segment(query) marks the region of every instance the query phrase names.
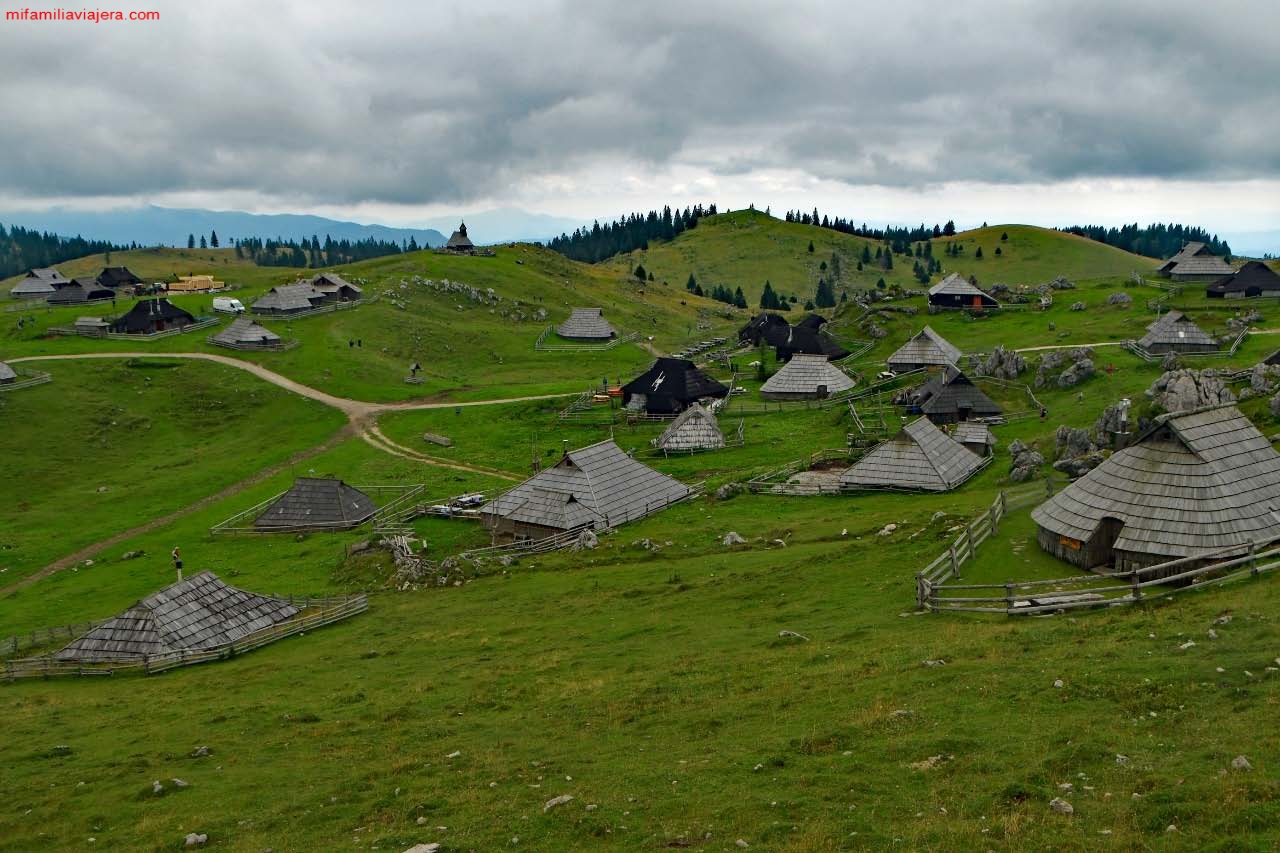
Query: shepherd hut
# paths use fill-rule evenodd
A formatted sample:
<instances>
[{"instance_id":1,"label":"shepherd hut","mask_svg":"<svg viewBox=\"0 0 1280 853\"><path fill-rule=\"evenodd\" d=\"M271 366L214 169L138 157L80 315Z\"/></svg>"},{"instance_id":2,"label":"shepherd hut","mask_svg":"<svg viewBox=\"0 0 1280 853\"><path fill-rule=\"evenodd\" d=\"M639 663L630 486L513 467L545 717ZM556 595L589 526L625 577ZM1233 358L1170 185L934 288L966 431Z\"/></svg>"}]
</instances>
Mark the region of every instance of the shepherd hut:
<instances>
[{"instance_id":1,"label":"shepherd hut","mask_svg":"<svg viewBox=\"0 0 1280 853\"><path fill-rule=\"evenodd\" d=\"M623 406L653 414L677 414L691 404L706 400L726 397L729 392L728 387L704 373L691 361L660 356L645 373L623 386Z\"/></svg>"},{"instance_id":2,"label":"shepherd hut","mask_svg":"<svg viewBox=\"0 0 1280 853\"><path fill-rule=\"evenodd\" d=\"M1250 261L1243 265L1241 269L1207 286L1206 291L1207 297L1233 299L1260 297L1280 297L1280 276L1262 261Z\"/></svg>"},{"instance_id":3,"label":"shepherd hut","mask_svg":"<svg viewBox=\"0 0 1280 853\"><path fill-rule=\"evenodd\" d=\"M924 415L936 425L951 424L976 419L998 418L1004 411L956 367L946 366L911 395L907 411Z\"/></svg>"},{"instance_id":4,"label":"shepherd hut","mask_svg":"<svg viewBox=\"0 0 1280 853\"><path fill-rule=\"evenodd\" d=\"M1132 570L1179 558L1205 555L1227 548L1247 549L1251 543L1268 543L1280 537L1280 454L1234 405L1163 415L1136 439L1032 511L1040 547L1052 555L1086 569Z\"/></svg>"},{"instance_id":5,"label":"shepherd hut","mask_svg":"<svg viewBox=\"0 0 1280 853\"><path fill-rule=\"evenodd\" d=\"M227 585L212 572L203 572L165 588L141 600L119 615L99 625L54 654L55 660L86 663L121 661L174 652L210 649L239 641L298 616L300 611L286 600L250 593Z\"/></svg>"},{"instance_id":6,"label":"shepherd hut","mask_svg":"<svg viewBox=\"0 0 1280 853\"><path fill-rule=\"evenodd\" d=\"M109 300L115 298L116 294L113 290L100 284L96 279L86 277L74 279L70 283L59 288L49 295L46 300L50 305L59 305L83 303L93 301Z\"/></svg>"},{"instance_id":7,"label":"shepherd hut","mask_svg":"<svg viewBox=\"0 0 1280 853\"><path fill-rule=\"evenodd\" d=\"M13 368L4 362L0 362L0 385L8 385L15 384L17 380L17 373Z\"/></svg>"},{"instance_id":8,"label":"shepherd hut","mask_svg":"<svg viewBox=\"0 0 1280 853\"><path fill-rule=\"evenodd\" d=\"M797 354L761 386L761 397L766 400L782 401L819 400L850 390L855 386L854 380L821 355Z\"/></svg>"},{"instance_id":9,"label":"shepherd hut","mask_svg":"<svg viewBox=\"0 0 1280 853\"><path fill-rule=\"evenodd\" d=\"M462 222L457 230L452 233L445 246L445 251L457 254L475 254L476 250L475 246L468 236L467 229L465 222Z\"/></svg>"},{"instance_id":10,"label":"shepherd hut","mask_svg":"<svg viewBox=\"0 0 1280 853\"><path fill-rule=\"evenodd\" d=\"M1210 282L1231 274L1233 271L1223 258L1214 255L1204 242L1189 242L1177 253L1164 262L1157 270L1158 275L1178 281L1187 281Z\"/></svg>"},{"instance_id":11,"label":"shepherd hut","mask_svg":"<svg viewBox=\"0 0 1280 853\"><path fill-rule=\"evenodd\" d=\"M988 457L993 453L993 449L997 442L995 437L987 424L970 421L957 423L952 430L950 438L980 457Z\"/></svg>"},{"instance_id":12,"label":"shepherd hut","mask_svg":"<svg viewBox=\"0 0 1280 853\"><path fill-rule=\"evenodd\" d=\"M27 275L16 285L10 291L12 298L28 299L37 297L46 298L60 288L71 282L54 268L35 268L28 271Z\"/></svg>"},{"instance_id":13,"label":"shepherd hut","mask_svg":"<svg viewBox=\"0 0 1280 853\"><path fill-rule=\"evenodd\" d=\"M795 354L821 355L829 360L840 360L850 355L850 351L842 346L822 328L828 321L817 314L810 314L794 325L787 328L785 337L774 344L778 360L787 361Z\"/></svg>"},{"instance_id":14,"label":"shepherd hut","mask_svg":"<svg viewBox=\"0 0 1280 853\"><path fill-rule=\"evenodd\" d=\"M720 449L727 445L714 413L694 402L674 419L661 436L653 441L653 447L668 452L687 452Z\"/></svg>"},{"instance_id":15,"label":"shepherd hut","mask_svg":"<svg viewBox=\"0 0 1280 853\"><path fill-rule=\"evenodd\" d=\"M926 418L920 418L906 426L895 436L872 449L840 476L840 485L847 489L894 489L939 492L956 488L983 466L983 460L944 433Z\"/></svg>"},{"instance_id":16,"label":"shepherd hut","mask_svg":"<svg viewBox=\"0 0 1280 853\"><path fill-rule=\"evenodd\" d=\"M173 304L167 298L139 299L127 313L110 323L109 330L114 333L146 335L183 328L196 322L193 315Z\"/></svg>"},{"instance_id":17,"label":"shepherd hut","mask_svg":"<svg viewBox=\"0 0 1280 853\"><path fill-rule=\"evenodd\" d=\"M597 342L606 341L616 337L616 331L603 317L602 308L573 308L568 319L556 327L556 332L561 338L584 342Z\"/></svg>"},{"instance_id":18,"label":"shepherd hut","mask_svg":"<svg viewBox=\"0 0 1280 853\"><path fill-rule=\"evenodd\" d=\"M928 289L928 301L931 306L980 310L1001 307L996 300L958 273L953 273Z\"/></svg>"},{"instance_id":19,"label":"shepherd hut","mask_svg":"<svg viewBox=\"0 0 1280 853\"><path fill-rule=\"evenodd\" d=\"M889 369L898 373L902 373L935 366L954 365L961 356L961 351L947 341L940 335L926 325L921 331L912 337L886 360Z\"/></svg>"},{"instance_id":20,"label":"shepherd hut","mask_svg":"<svg viewBox=\"0 0 1280 853\"><path fill-rule=\"evenodd\" d=\"M311 530L343 530L356 527L371 518L376 512L376 506L366 494L337 478L297 478L292 487L273 501L253 522L253 526L260 531L289 532Z\"/></svg>"},{"instance_id":21,"label":"shepherd hut","mask_svg":"<svg viewBox=\"0 0 1280 853\"><path fill-rule=\"evenodd\" d=\"M1202 330L1181 311L1171 310L1147 327L1147 334L1138 341L1138 346L1152 354L1177 353L1201 353L1218 351L1218 345L1210 335Z\"/></svg>"},{"instance_id":22,"label":"shepherd hut","mask_svg":"<svg viewBox=\"0 0 1280 853\"><path fill-rule=\"evenodd\" d=\"M283 348L283 342L280 337L250 318L240 315L226 328L209 338L209 343L234 349L247 350L279 350Z\"/></svg>"},{"instance_id":23,"label":"shepherd hut","mask_svg":"<svg viewBox=\"0 0 1280 853\"><path fill-rule=\"evenodd\" d=\"M104 267L95 279L99 285L114 289L124 287L133 287L142 283L141 279L126 267Z\"/></svg>"},{"instance_id":24,"label":"shepherd hut","mask_svg":"<svg viewBox=\"0 0 1280 853\"><path fill-rule=\"evenodd\" d=\"M252 304L249 310L256 314L272 316L286 316L310 311L320 307L325 301L325 295L318 290L309 282L301 282L288 285L275 286Z\"/></svg>"},{"instance_id":25,"label":"shepherd hut","mask_svg":"<svg viewBox=\"0 0 1280 853\"><path fill-rule=\"evenodd\" d=\"M565 453L558 462L483 507L480 514L495 543L533 541L574 530L615 527L657 512L687 497L691 491L687 486L636 461L610 440Z\"/></svg>"},{"instance_id":26,"label":"shepherd hut","mask_svg":"<svg viewBox=\"0 0 1280 853\"><path fill-rule=\"evenodd\" d=\"M351 283L336 273L328 272L314 275L309 283L315 290L322 294L322 302L350 302L362 300L363 292L361 288Z\"/></svg>"}]
</instances>

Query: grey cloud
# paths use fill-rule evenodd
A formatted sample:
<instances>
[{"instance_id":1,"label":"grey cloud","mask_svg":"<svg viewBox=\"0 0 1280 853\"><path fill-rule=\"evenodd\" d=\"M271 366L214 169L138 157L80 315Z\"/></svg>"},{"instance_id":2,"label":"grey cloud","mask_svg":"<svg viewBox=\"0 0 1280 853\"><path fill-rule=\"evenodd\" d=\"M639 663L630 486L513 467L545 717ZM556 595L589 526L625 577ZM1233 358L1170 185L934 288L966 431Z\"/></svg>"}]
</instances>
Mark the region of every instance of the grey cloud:
<instances>
[{"instance_id":1,"label":"grey cloud","mask_svg":"<svg viewBox=\"0 0 1280 853\"><path fill-rule=\"evenodd\" d=\"M875 16L846 3L655 3L632 6L546 2L518 6L472 3L443 9L416 3L235 4L163 3L160 25L1 24L12 37L0 63L0 102L8 107L0 132L0 192L28 198L229 190L310 202L465 203L539 176L580 171L605 162L702 166L725 176L781 167L836 181L915 187L951 180L1022 183L1096 176L1224 178L1280 176L1279 57L1267 42L1280 25L1274 4L1032 4L989 2L944 10L909 1Z\"/></svg>"}]
</instances>

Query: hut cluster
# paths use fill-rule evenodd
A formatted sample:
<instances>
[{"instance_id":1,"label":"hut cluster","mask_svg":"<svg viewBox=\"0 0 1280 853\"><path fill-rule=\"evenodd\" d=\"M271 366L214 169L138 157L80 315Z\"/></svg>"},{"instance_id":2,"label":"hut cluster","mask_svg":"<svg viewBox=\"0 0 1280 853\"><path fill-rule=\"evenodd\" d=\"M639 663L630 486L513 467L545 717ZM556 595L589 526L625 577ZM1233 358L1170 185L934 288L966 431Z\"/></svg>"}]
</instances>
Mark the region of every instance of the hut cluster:
<instances>
[{"instance_id":1,"label":"hut cluster","mask_svg":"<svg viewBox=\"0 0 1280 853\"><path fill-rule=\"evenodd\" d=\"M321 273L308 280L274 287L253 303L250 309L255 314L271 316L288 316L312 311L327 305L361 301L363 294L362 289L334 273Z\"/></svg>"},{"instance_id":2,"label":"hut cluster","mask_svg":"<svg viewBox=\"0 0 1280 853\"><path fill-rule=\"evenodd\" d=\"M31 300L42 299L51 305L69 305L90 302L109 301L141 284L141 279L125 267L104 267L96 277L84 277L69 279L55 268L36 268L29 270L25 277L9 291L13 299Z\"/></svg>"}]
</instances>

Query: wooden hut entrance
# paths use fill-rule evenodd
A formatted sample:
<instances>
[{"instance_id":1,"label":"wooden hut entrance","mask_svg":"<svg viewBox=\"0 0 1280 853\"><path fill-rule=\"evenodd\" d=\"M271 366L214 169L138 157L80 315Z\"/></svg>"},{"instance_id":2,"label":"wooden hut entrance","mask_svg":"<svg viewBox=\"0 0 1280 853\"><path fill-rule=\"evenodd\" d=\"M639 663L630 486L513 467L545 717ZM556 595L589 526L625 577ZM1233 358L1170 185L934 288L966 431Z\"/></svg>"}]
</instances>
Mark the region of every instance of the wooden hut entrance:
<instances>
[{"instance_id":1,"label":"wooden hut entrance","mask_svg":"<svg viewBox=\"0 0 1280 853\"><path fill-rule=\"evenodd\" d=\"M1088 564L1086 568L1092 569L1096 567L1107 566L1111 564L1114 558L1114 546L1119 538L1125 524L1123 520L1115 517L1107 516L1102 518L1092 538L1087 556Z\"/></svg>"}]
</instances>

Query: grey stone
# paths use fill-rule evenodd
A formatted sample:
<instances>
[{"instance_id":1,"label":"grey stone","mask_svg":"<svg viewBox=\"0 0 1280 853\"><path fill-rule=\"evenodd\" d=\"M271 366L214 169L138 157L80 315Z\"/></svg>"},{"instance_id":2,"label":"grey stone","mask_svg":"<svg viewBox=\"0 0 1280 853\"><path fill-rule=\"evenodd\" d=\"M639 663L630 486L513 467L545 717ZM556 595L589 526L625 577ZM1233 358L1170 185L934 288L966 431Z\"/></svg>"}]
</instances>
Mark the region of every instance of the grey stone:
<instances>
[{"instance_id":1,"label":"grey stone","mask_svg":"<svg viewBox=\"0 0 1280 853\"><path fill-rule=\"evenodd\" d=\"M1050 809L1060 814L1067 815L1071 815L1075 812L1073 806L1065 800L1056 796L1049 803Z\"/></svg>"},{"instance_id":2,"label":"grey stone","mask_svg":"<svg viewBox=\"0 0 1280 853\"><path fill-rule=\"evenodd\" d=\"M405 850L404 853L438 853L442 847L439 843L432 842L419 844Z\"/></svg>"},{"instance_id":3,"label":"grey stone","mask_svg":"<svg viewBox=\"0 0 1280 853\"><path fill-rule=\"evenodd\" d=\"M1172 351L1165 354L1161 362L1161 366L1162 370L1167 371L1175 370L1181 367L1181 362L1177 353Z\"/></svg>"},{"instance_id":4,"label":"grey stone","mask_svg":"<svg viewBox=\"0 0 1280 853\"><path fill-rule=\"evenodd\" d=\"M1245 755L1238 755L1231 761L1231 767L1236 770L1247 771L1252 769L1251 763Z\"/></svg>"},{"instance_id":5,"label":"grey stone","mask_svg":"<svg viewBox=\"0 0 1280 853\"><path fill-rule=\"evenodd\" d=\"M566 804L574 800L574 795L562 794L547 801L544 805L544 813L551 811L553 809Z\"/></svg>"},{"instance_id":6,"label":"grey stone","mask_svg":"<svg viewBox=\"0 0 1280 853\"><path fill-rule=\"evenodd\" d=\"M1059 387L1064 389L1073 387L1095 375L1095 367L1092 360L1087 358L1073 364L1058 377L1057 383Z\"/></svg>"},{"instance_id":7,"label":"grey stone","mask_svg":"<svg viewBox=\"0 0 1280 853\"><path fill-rule=\"evenodd\" d=\"M728 547L739 545L746 544L746 540L735 531L730 531L722 537L721 542L723 546Z\"/></svg>"},{"instance_id":8,"label":"grey stone","mask_svg":"<svg viewBox=\"0 0 1280 853\"><path fill-rule=\"evenodd\" d=\"M1111 305L1128 306L1132 304L1133 300L1129 294L1122 292L1114 292L1108 296L1107 303Z\"/></svg>"},{"instance_id":9,"label":"grey stone","mask_svg":"<svg viewBox=\"0 0 1280 853\"><path fill-rule=\"evenodd\" d=\"M207 843L208 839L208 835L204 833L197 833L194 832L186 834L184 842L184 846L189 847L201 846Z\"/></svg>"},{"instance_id":10,"label":"grey stone","mask_svg":"<svg viewBox=\"0 0 1280 853\"><path fill-rule=\"evenodd\" d=\"M974 372L976 376L988 376L999 379L1013 380L1026 369L1025 360L1021 354L1012 350L1008 350L1002 345L998 345L992 352L980 361Z\"/></svg>"},{"instance_id":11,"label":"grey stone","mask_svg":"<svg viewBox=\"0 0 1280 853\"><path fill-rule=\"evenodd\" d=\"M1160 408L1167 412L1186 411L1208 406L1236 402L1236 397L1225 385L1216 370L1207 368L1202 370L1182 369L1166 372L1149 387L1145 393Z\"/></svg>"},{"instance_id":12,"label":"grey stone","mask_svg":"<svg viewBox=\"0 0 1280 853\"><path fill-rule=\"evenodd\" d=\"M582 531L572 546L572 550L578 551L595 549L599 544L598 536L592 531L588 529Z\"/></svg>"},{"instance_id":13,"label":"grey stone","mask_svg":"<svg viewBox=\"0 0 1280 853\"><path fill-rule=\"evenodd\" d=\"M1083 302L1078 301L1071 304L1069 310L1071 311L1078 312L1086 310L1087 305Z\"/></svg>"}]
</instances>

